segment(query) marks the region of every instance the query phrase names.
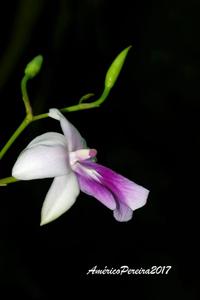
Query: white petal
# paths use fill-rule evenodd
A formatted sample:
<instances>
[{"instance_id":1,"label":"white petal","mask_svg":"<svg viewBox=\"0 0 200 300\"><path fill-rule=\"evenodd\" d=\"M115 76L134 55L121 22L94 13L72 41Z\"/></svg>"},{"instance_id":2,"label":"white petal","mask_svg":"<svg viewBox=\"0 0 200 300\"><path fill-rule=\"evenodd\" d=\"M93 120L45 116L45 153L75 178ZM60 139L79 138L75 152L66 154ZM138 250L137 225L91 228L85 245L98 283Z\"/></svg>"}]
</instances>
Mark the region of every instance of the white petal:
<instances>
[{"instance_id":1,"label":"white petal","mask_svg":"<svg viewBox=\"0 0 200 300\"><path fill-rule=\"evenodd\" d=\"M43 144L50 146L55 144L60 145L67 147L67 141L64 135L56 132L48 132L39 136L34 139L28 144L27 148L32 148L30 147L35 146Z\"/></svg>"},{"instance_id":2,"label":"white petal","mask_svg":"<svg viewBox=\"0 0 200 300\"><path fill-rule=\"evenodd\" d=\"M71 172L71 168L69 162L69 158L67 146L64 136L58 133L49 132L37 137L26 147L19 156L13 168L12 172L12 176L18 179L25 180L37 179L42 178L49 178L57 176L61 176Z\"/></svg>"},{"instance_id":3,"label":"white petal","mask_svg":"<svg viewBox=\"0 0 200 300\"><path fill-rule=\"evenodd\" d=\"M79 193L79 187L78 182L76 176L72 171L70 174L64 176L56 177L53 182L48 192L44 202L43 205L41 215L41 224L39 225L43 225L48 223L56 219L68 210L74 203Z\"/></svg>"},{"instance_id":4,"label":"white petal","mask_svg":"<svg viewBox=\"0 0 200 300\"><path fill-rule=\"evenodd\" d=\"M66 119L58 109L57 109L54 108L49 110L49 116L55 119L60 121L60 124L63 132L67 140L68 147L70 152L76 150L85 148L85 141L81 136L77 129Z\"/></svg>"}]
</instances>

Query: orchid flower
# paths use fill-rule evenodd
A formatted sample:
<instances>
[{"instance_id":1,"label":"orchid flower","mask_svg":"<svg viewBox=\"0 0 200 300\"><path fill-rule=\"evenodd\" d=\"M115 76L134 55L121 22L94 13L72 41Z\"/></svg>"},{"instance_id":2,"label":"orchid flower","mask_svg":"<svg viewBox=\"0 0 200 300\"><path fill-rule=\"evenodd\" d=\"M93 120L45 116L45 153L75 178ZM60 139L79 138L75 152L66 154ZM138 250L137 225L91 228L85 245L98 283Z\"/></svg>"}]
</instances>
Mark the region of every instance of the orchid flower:
<instances>
[{"instance_id":1,"label":"orchid flower","mask_svg":"<svg viewBox=\"0 0 200 300\"><path fill-rule=\"evenodd\" d=\"M95 162L97 151L94 149L88 149L85 141L75 127L56 109L50 109L49 116L60 121L63 134L55 132L48 132L41 135L32 140L19 156L12 170L12 175L16 178L22 180L28 180L46 178L54 178L43 204L41 214L41 225L46 224L56 219L69 209L75 202L80 190L85 193L94 197L107 207L113 211L114 217L117 221L129 221L132 217L133 211L145 205L149 191L143 187L137 184L109 169Z\"/></svg>"}]
</instances>

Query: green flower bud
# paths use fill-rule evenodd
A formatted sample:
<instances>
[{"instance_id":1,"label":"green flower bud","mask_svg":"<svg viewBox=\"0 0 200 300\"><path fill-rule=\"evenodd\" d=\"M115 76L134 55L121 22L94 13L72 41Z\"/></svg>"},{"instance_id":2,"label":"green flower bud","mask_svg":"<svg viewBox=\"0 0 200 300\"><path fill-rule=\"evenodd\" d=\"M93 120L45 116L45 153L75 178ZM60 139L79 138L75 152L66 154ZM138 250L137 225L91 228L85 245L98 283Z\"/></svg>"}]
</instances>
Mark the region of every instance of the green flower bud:
<instances>
[{"instance_id":1,"label":"green flower bud","mask_svg":"<svg viewBox=\"0 0 200 300\"><path fill-rule=\"evenodd\" d=\"M128 46L130 47L125 48L115 59L108 70L106 75L105 82L105 87L109 88L110 89L113 87L119 75L125 61L126 57L128 53L128 52L132 46Z\"/></svg>"},{"instance_id":2,"label":"green flower bud","mask_svg":"<svg viewBox=\"0 0 200 300\"><path fill-rule=\"evenodd\" d=\"M40 70L42 65L43 59L42 55L39 55L37 56L30 61L27 65L25 69L25 75L26 75L30 78L32 78L36 76L38 74Z\"/></svg>"}]
</instances>

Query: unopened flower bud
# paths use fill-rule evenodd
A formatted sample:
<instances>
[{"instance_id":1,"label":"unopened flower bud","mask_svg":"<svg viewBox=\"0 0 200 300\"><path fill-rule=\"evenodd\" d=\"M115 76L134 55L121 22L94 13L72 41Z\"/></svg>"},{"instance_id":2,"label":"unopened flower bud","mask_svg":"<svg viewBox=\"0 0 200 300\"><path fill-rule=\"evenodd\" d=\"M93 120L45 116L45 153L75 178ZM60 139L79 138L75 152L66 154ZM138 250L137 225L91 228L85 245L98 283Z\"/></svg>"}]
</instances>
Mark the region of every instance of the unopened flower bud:
<instances>
[{"instance_id":1,"label":"unopened flower bud","mask_svg":"<svg viewBox=\"0 0 200 300\"><path fill-rule=\"evenodd\" d=\"M27 65L25 69L25 75L26 75L30 78L32 78L36 76L38 74L40 70L42 65L43 59L42 55L39 55L37 56L30 61Z\"/></svg>"},{"instance_id":2,"label":"unopened flower bud","mask_svg":"<svg viewBox=\"0 0 200 300\"><path fill-rule=\"evenodd\" d=\"M108 70L106 75L105 82L105 86L110 89L113 87L119 75L125 61L126 57L128 53L128 52L132 46L128 46L130 47L125 48L115 59Z\"/></svg>"}]
</instances>

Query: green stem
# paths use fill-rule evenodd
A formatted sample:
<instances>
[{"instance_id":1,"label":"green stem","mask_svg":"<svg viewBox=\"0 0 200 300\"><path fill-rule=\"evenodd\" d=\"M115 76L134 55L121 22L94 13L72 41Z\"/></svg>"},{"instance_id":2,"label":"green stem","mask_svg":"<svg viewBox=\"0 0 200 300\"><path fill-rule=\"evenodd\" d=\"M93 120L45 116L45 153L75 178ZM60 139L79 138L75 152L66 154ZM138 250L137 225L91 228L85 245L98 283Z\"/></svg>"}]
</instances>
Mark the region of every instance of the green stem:
<instances>
[{"instance_id":1,"label":"green stem","mask_svg":"<svg viewBox=\"0 0 200 300\"><path fill-rule=\"evenodd\" d=\"M61 112L72 112L76 111L89 109L97 107L98 106L94 104L94 102L90 103L82 103L72 106L60 109Z\"/></svg>"},{"instance_id":2,"label":"green stem","mask_svg":"<svg viewBox=\"0 0 200 300\"><path fill-rule=\"evenodd\" d=\"M70 112L82 110L89 109L93 108L98 107L105 101L108 96L110 92L110 89L106 88L105 88L101 96L100 97L100 98L93 102L89 103L80 103L76 105L64 108L63 108L59 111L64 112Z\"/></svg>"},{"instance_id":3,"label":"green stem","mask_svg":"<svg viewBox=\"0 0 200 300\"><path fill-rule=\"evenodd\" d=\"M32 120L27 117L26 117L20 125L13 134L1 150L0 153L0 159L2 159L5 154L9 148L10 148L13 143L22 132L29 124L31 121Z\"/></svg>"},{"instance_id":4,"label":"green stem","mask_svg":"<svg viewBox=\"0 0 200 300\"><path fill-rule=\"evenodd\" d=\"M46 118L48 117L48 113L44 113L42 114L38 114L40 115L33 116L32 121L35 121Z\"/></svg>"},{"instance_id":5,"label":"green stem","mask_svg":"<svg viewBox=\"0 0 200 300\"><path fill-rule=\"evenodd\" d=\"M99 106L105 101L109 94L111 89L105 86L104 90L102 94L99 99L97 99L94 103L93 101L93 106L94 104L97 108Z\"/></svg>"},{"instance_id":6,"label":"green stem","mask_svg":"<svg viewBox=\"0 0 200 300\"><path fill-rule=\"evenodd\" d=\"M110 89L106 88L105 88L100 98L93 102L89 103L81 103L68 107L66 107L59 110L62 112L71 112L83 110L90 109L98 107L105 101L108 96L110 92ZM33 115L32 121L35 121L46 118L48 117L48 113L43 113L45 114L41 114L34 116Z\"/></svg>"},{"instance_id":7,"label":"green stem","mask_svg":"<svg viewBox=\"0 0 200 300\"><path fill-rule=\"evenodd\" d=\"M5 186L10 183L13 183L18 181L16 178L12 177L5 177L7 178L0 179L0 186Z\"/></svg>"},{"instance_id":8,"label":"green stem","mask_svg":"<svg viewBox=\"0 0 200 300\"><path fill-rule=\"evenodd\" d=\"M92 103L81 103L73 106L67 107L60 109L61 112L72 112L82 110L94 108L99 106L99 105ZM45 114L41 114L34 116L33 115L32 121L36 121L39 120L49 117L48 113L43 113Z\"/></svg>"},{"instance_id":9,"label":"green stem","mask_svg":"<svg viewBox=\"0 0 200 300\"><path fill-rule=\"evenodd\" d=\"M26 75L25 74L21 82L21 86L22 98L25 106L26 112L26 113L30 118L32 115L32 109L30 103L30 102L27 91L27 82L29 79L30 78Z\"/></svg>"}]
</instances>

